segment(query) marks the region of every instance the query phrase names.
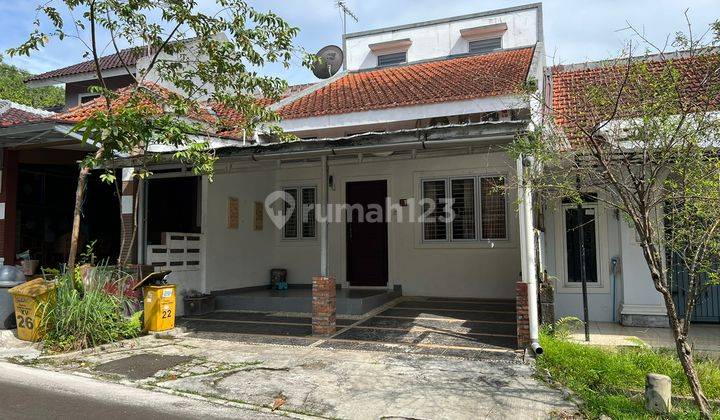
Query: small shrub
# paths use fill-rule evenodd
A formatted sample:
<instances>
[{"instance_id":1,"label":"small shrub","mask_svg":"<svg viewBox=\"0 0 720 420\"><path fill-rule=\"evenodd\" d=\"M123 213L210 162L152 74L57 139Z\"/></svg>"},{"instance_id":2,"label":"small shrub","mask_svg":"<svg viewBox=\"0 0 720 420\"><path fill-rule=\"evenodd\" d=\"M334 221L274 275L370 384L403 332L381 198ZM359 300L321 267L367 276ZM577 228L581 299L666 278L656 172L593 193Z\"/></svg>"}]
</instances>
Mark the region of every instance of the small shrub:
<instances>
[{"instance_id":1,"label":"small shrub","mask_svg":"<svg viewBox=\"0 0 720 420\"><path fill-rule=\"evenodd\" d=\"M107 293L105 286L112 281L112 277L104 277L99 284L86 290L82 283L82 279L65 272L56 277L57 284L55 299L48 301L43 309L44 316L41 322L42 327L46 333L44 340L46 348L52 351L65 351L78 350L112 342L120 339L136 337L141 331L140 312L127 319L123 316L124 296Z\"/></svg>"},{"instance_id":2,"label":"small shrub","mask_svg":"<svg viewBox=\"0 0 720 420\"><path fill-rule=\"evenodd\" d=\"M568 339L571 333L579 328L584 326L584 322L576 317L568 316L559 319L553 324L545 326L544 332L557 338L562 339Z\"/></svg>"}]
</instances>

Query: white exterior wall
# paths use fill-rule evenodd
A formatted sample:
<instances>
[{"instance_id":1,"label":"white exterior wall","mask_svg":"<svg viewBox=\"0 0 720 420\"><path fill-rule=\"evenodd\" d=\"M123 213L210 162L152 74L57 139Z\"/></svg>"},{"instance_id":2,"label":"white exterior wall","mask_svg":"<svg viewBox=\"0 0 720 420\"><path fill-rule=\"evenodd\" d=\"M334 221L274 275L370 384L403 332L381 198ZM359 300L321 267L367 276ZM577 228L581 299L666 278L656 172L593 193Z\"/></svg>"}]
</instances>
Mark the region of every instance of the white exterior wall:
<instances>
[{"instance_id":1,"label":"white exterior wall","mask_svg":"<svg viewBox=\"0 0 720 420\"><path fill-rule=\"evenodd\" d=\"M529 9L498 15L481 17L429 25L420 24L414 27L365 35L355 36L351 34L346 38L346 60L347 70L357 70L377 67L377 55L369 49L369 45L408 38L413 41L407 52L407 58L409 62L445 57L449 55L468 53L468 41L461 37L460 30L464 29L503 23L507 24L507 29L502 38L502 45L503 49L534 45L537 41L538 26L537 19L537 9Z\"/></svg>"},{"instance_id":2,"label":"white exterior wall","mask_svg":"<svg viewBox=\"0 0 720 420\"><path fill-rule=\"evenodd\" d=\"M637 243L634 229L623 221L621 225L623 268L623 275L626 280L627 287L623 291L622 315L653 315L666 316L666 310L664 302L659 292L655 290L641 247Z\"/></svg>"},{"instance_id":3,"label":"white exterior wall","mask_svg":"<svg viewBox=\"0 0 720 420\"><path fill-rule=\"evenodd\" d=\"M208 190L208 212L206 232L208 255L206 279L208 290L221 290L269 284L269 269L287 268L289 283L308 284L319 271L319 240L284 240L266 215L263 232L252 231L253 201L264 201L266 195L274 190L291 186L319 186L320 167L314 164L310 166L282 168L255 172L218 173ZM505 298L514 298L520 267L517 216L514 206L516 198L513 194L507 198L508 232L509 239L491 244L486 242L445 244L422 244L420 223L398 223L394 221L388 224L389 286L402 285L404 295ZM420 198L420 180L428 177L467 175L511 175L512 161L501 152L460 156L391 160L346 164L330 163L330 173L335 179L335 189L330 189L330 203L344 202L345 183L355 181L387 179L388 193L394 204L401 199ZM332 222L329 227L329 258L330 272L343 286L347 287L345 271L345 224ZM240 197L240 229L228 230L226 226L226 204L228 196Z\"/></svg>"},{"instance_id":4,"label":"white exterior wall","mask_svg":"<svg viewBox=\"0 0 720 420\"><path fill-rule=\"evenodd\" d=\"M269 271L273 265L273 255L275 243L268 217L264 215L264 231L253 231L253 214L255 201L264 202L266 195L274 189L274 175L272 171L257 171L231 174L216 173L213 183L207 183L207 190L205 202L205 215L202 228L205 238L206 259L204 264L205 270L205 292L269 284ZM227 203L229 196L239 199L239 229L227 229Z\"/></svg>"}]
</instances>

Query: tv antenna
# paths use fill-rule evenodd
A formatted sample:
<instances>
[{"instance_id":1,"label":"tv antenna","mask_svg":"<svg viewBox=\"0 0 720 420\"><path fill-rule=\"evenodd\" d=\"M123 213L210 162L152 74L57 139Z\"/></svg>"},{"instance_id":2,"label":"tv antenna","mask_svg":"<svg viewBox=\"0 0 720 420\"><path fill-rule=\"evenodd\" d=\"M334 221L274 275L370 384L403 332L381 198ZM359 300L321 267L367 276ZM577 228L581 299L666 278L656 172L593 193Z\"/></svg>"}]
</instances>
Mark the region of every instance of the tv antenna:
<instances>
[{"instance_id":1,"label":"tv antenna","mask_svg":"<svg viewBox=\"0 0 720 420\"><path fill-rule=\"evenodd\" d=\"M343 15L343 38L347 33L347 17L349 16L356 22L358 22L358 18L352 10L347 6L346 1L342 0L336 0L336 6L340 11Z\"/></svg>"}]
</instances>

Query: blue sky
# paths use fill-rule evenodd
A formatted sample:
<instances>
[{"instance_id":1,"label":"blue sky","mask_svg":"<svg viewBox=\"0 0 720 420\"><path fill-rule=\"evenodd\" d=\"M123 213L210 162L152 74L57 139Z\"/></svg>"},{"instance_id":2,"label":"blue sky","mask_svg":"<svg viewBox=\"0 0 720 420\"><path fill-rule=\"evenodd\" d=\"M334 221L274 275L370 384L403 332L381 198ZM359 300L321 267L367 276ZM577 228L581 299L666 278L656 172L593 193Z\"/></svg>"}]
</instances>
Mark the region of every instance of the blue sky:
<instances>
[{"instance_id":1,"label":"blue sky","mask_svg":"<svg viewBox=\"0 0 720 420\"><path fill-rule=\"evenodd\" d=\"M607 58L618 53L632 34L625 29L629 23L645 33L648 38L660 44L664 43L667 35L686 28L683 12L687 9L695 32L704 32L712 21L720 18L720 1L716 0L549 0L543 2L545 38L548 64L562 64ZM351 32L482 11L528 3L528 1L473 0L346 0L361 20L357 23L349 21L347 31ZM296 43L313 53L326 44L340 44L342 31L340 15L332 0L250 0L257 8L273 10L302 30ZM0 0L1 51L18 44L29 33L38 0ZM41 52L29 58L22 57L4 60L35 73L41 72L82 61L82 48L71 41L53 42ZM302 68L298 58L291 69L286 70L274 65L263 71L282 76L291 83L312 82L314 78L309 70ZM203 7L212 8L215 0L199 0Z\"/></svg>"}]
</instances>

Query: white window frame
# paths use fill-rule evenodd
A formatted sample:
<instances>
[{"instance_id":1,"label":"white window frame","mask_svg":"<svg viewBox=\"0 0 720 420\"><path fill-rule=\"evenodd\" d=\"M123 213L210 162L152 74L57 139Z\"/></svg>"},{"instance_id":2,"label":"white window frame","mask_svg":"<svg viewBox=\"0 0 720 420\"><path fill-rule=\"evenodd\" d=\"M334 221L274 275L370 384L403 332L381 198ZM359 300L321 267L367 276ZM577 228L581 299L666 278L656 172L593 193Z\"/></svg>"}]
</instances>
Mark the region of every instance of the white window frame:
<instances>
[{"instance_id":1,"label":"white window frame","mask_svg":"<svg viewBox=\"0 0 720 420\"><path fill-rule=\"evenodd\" d=\"M420 196L423 201L425 198L424 182L444 181L445 185L445 200L452 199L452 193L451 189L453 180L459 180L472 179L474 183L474 205L475 239L453 239L452 222L445 222L446 239L425 239L425 222L421 220L420 227L420 240L421 244L446 244L450 243L461 244L468 244L492 242L508 242L510 239L509 229L510 230L508 211L508 200L506 195L504 206L505 208L504 216L505 220L505 234L503 238L485 238L482 234L482 199L480 183L482 179L493 178L502 178L504 184L507 176L503 174L485 174L481 175L459 175L431 177L426 177L420 178ZM421 214L424 214L424 208L420 207Z\"/></svg>"},{"instance_id":2,"label":"white window frame","mask_svg":"<svg viewBox=\"0 0 720 420\"><path fill-rule=\"evenodd\" d=\"M382 52L377 55L377 68L383 68L401 65L408 63L408 55L406 49L405 51L387 52ZM381 57L393 55L397 55L400 54L404 54L404 61L396 63L385 64L381 64Z\"/></svg>"},{"instance_id":3,"label":"white window frame","mask_svg":"<svg viewBox=\"0 0 720 420\"><path fill-rule=\"evenodd\" d=\"M84 93L79 93L78 96L78 105L82 105L83 104L82 99L85 98L89 97L93 97L92 101L93 100L98 98L102 95L100 93L86 92Z\"/></svg>"},{"instance_id":4,"label":"white window frame","mask_svg":"<svg viewBox=\"0 0 720 420\"><path fill-rule=\"evenodd\" d=\"M592 203L583 203L583 209L594 209L595 215L596 255L597 277L598 281L594 283L587 282L588 293L609 293L609 257L607 228L607 212L605 207L599 202ZM582 282L569 282L567 257L566 230L565 210L577 208L577 204L571 203L564 203L559 206L554 219L555 223L556 261L556 271L559 278L558 287L558 293L582 293Z\"/></svg>"},{"instance_id":5,"label":"white window frame","mask_svg":"<svg viewBox=\"0 0 720 420\"><path fill-rule=\"evenodd\" d=\"M282 191L285 192L291 190L296 190L296 202L295 211L297 212L296 221L296 228L297 236L291 237L286 236L285 226L281 230L281 239L284 241L313 241L317 239L318 235L317 219L315 219L315 227L313 236L304 236L303 232L302 211L303 202L302 201L302 194L303 190L311 189L314 190L314 195L317 202L317 194L318 188L313 185L304 185L300 186L288 186L282 187ZM317 208L313 209L317 212Z\"/></svg>"},{"instance_id":6,"label":"white window frame","mask_svg":"<svg viewBox=\"0 0 720 420\"><path fill-rule=\"evenodd\" d=\"M502 34L494 35L476 39L468 40L468 53L473 54L485 54L497 51L503 50L503 38ZM471 47L472 43L483 41L494 40L499 38L500 44L499 48L491 50L479 52L473 52Z\"/></svg>"}]
</instances>

